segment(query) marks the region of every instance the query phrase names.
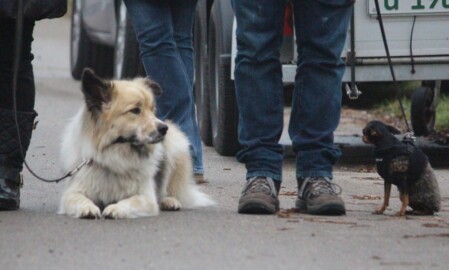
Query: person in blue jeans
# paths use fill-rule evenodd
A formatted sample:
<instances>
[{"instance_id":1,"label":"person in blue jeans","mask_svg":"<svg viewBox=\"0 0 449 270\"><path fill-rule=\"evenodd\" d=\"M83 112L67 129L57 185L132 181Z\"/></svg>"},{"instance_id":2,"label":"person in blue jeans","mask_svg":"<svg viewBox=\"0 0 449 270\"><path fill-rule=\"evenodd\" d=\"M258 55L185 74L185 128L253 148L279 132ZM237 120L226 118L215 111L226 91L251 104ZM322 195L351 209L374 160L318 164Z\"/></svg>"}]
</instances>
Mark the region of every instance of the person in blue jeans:
<instances>
[{"instance_id":1,"label":"person in blue jeans","mask_svg":"<svg viewBox=\"0 0 449 270\"><path fill-rule=\"evenodd\" d=\"M162 86L163 94L156 99L158 119L170 120L180 126L181 130L187 135L191 145L190 151L192 156L193 166L196 182L201 183L207 182L203 179L204 170L202 156L202 146L195 114L193 91L193 29L194 17L197 0L124 0L133 25L139 43L142 60L147 76Z\"/></svg>"},{"instance_id":2,"label":"person in blue jeans","mask_svg":"<svg viewBox=\"0 0 449 270\"><path fill-rule=\"evenodd\" d=\"M289 129L296 158L296 176L298 184L298 196L295 206L302 212L321 215L342 215L346 213L344 202L338 194L342 191L332 180L332 167L342 153L333 144L333 134L339 122L341 107L341 84L345 66L341 56L352 12L354 0L292 0L298 57ZM279 208L278 195L282 179L283 147L278 143L283 129L283 93L282 70L280 55L284 22L284 12L288 0L232 0L237 23L237 54L235 60L235 80L236 96L239 113L239 139L242 149L237 155L237 160L245 164L247 172L245 185L240 196L238 208L238 213L269 214L275 213Z\"/></svg>"}]
</instances>

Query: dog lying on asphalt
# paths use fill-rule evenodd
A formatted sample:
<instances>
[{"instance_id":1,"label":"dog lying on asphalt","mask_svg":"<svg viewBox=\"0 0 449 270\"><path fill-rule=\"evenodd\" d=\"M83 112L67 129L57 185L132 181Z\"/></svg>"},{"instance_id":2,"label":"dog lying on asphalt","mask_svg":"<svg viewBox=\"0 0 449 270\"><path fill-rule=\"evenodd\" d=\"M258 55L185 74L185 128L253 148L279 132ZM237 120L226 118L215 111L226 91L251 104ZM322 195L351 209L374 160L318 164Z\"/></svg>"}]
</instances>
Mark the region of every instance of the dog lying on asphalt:
<instances>
[{"instance_id":1,"label":"dog lying on asphalt","mask_svg":"<svg viewBox=\"0 0 449 270\"><path fill-rule=\"evenodd\" d=\"M373 212L373 214L383 214L389 203L390 192L392 184L397 186L399 191L400 199L402 203L399 211L396 215L401 216L405 216L407 206L411 207L414 211L406 213L421 215L432 215L440 210L441 201L439 188L436 178L426 155L408 139L399 140L393 135L401 132L392 126L383 123L379 121L370 121L363 130L363 141L369 144L373 144L375 147L374 153L376 158L377 170L379 174L384 180L385 193L384 194L384 201L381 207Z\"/></svg>"},{"instance_id":2,"label":"dog lying on asphalt","mask_svg":"<svg viewBox=\"0 0 449 270\"><path fill-rule=\"evenodd\" d=\"M126 81L111 81L100 78L91 69L85 69L82 78L82 90L86 103L68 125L63 138L62 147L62 157L66 171L80 166L80 170L69 179L61 199L59 213L78 218L108 218L115 219L157 216L160 210L178 210L182 207L193 208L213 205L215 203L194 184L188 138L173 124L161 122L155 115L155 97L162 93L160 87L153 81L143 78Z\"/></svg>"}]
</instances>

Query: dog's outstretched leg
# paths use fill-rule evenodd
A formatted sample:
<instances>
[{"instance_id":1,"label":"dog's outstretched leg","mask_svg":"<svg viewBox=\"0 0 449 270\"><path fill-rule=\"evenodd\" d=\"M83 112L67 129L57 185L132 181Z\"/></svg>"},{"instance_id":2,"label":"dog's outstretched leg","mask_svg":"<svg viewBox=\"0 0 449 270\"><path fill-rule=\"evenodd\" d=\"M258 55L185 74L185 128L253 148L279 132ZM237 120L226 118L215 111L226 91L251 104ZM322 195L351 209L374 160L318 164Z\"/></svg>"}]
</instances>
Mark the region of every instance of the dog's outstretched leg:
<instances>
[{"instance_id":1,"label":"dog's outstretched leg","mask_svg":"<svg viewBox=\"0 0 449 270\"><path fill-rule=\"evenodd\" d=\"M408 193L402 192L400 192L400 199L402 204L401 205L400 211L395 214L397 216L405 216L406 212L406 209L409 203L409 197Z\"/></svg>"},{"instance_id":2,"label":"dog's outstretched leg","mask_svg":"<svg viewBox=\"0 0 449 270\"><path fill-rule=\"evenodd\" d=\"M389 204L389 200L391 192L391 183L385 182L384 185L384 201L381 207L372 212L374 213L372 214L379 214L379 215L383 214L386 209L387 208Z\"/></svg>"},{"instance_id":3,"label":"dog's outstretched leg","mask_svg":"<svg viewBox=\"0 0 449 270\"><path fill-rule=\"evenodd\" d=\"M144 217L155 216L159 214L159 206L156 200L155 196L145 195L135 195L125 199L124 199L114 204L111 204L103 210L102 216L107 219L116 219L135 218Z\"/></svg>"},{"instance_id":4,"label":"dog's outstretched leg","mask_svg":"<svg viewBox=\"0 0 449 270\"><path fill-rule=\"evenodd\" d=\"M65 194L62 198L61 203L61 207L59 211L60 214L66 214L73 217L80 218L93 219L97 219L101 218L101 212L99 207L95 205L92 201L82 194L80 193L71 193Z\"/></svg>"},{"instance_id":5,"label":"dog's outstretched leg","mask_svg":"<svg viewBox=\"0 0 449 270\"><path fill-rule=\"evenodd\" d=\"M172 162L167 171L166 190L165 194L163 194L161 202L161 208L164 210L177 210L170 206L175 198L180 209L180 207L187 209L210 206L216 205L215 203L209 196L202 192L193 179L192 164L190 155L186 146L184 152L180 153L177 152L176 155L172 155L170 159Z\"/></svg>"},{"instance_id":6,"label":"dog's outstretched leg","mask_svg":"<svg viewBox=\"0 0 449 270\"><path fill-rule=\"evenodd\" d=\"M181 209L181 204L176 198L172 197L166 197L162 199L160 205L161 203L161 210L166 211L177 211Z\"/></svg>"}]
</instances>

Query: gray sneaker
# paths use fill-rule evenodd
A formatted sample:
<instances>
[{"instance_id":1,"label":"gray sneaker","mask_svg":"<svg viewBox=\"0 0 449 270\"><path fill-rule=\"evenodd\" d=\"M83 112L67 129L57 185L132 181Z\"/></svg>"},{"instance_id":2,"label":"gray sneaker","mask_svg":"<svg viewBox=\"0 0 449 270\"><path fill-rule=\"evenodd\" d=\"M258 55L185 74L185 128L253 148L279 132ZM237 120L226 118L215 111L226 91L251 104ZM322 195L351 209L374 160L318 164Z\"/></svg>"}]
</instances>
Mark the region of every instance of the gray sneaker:
<instances>
[{"instance_id":1,"label":"gray sneaker","mask_svg":"<svg viewBox=\"0 0 449 270\"><path fill-rule=\"evenodd\" d=\"M346 211L344 203L340 196L338 196L341 192L341 187L332 182L328 177L307 177L302 182L298 192L298 197L296 201L296 207L300 212L304 212L315 215L344 215ZM336 186L339 189L338 194L335 190Z\"/></svg>"},{"instance_id":2,"label":"gray sneaker","mask_svg":"<svg viewBox=\"0 0 449 270\"><path fill-rule=\"evenodd\" d=\"M245 214L272 214L276 213L279 209L278 190L279 192L280 181L277 186L271 178L261 177L253 177L255 178L248 179L242 191L239 201L238 209L238 213Z\"/></svg>"}]
</instances>

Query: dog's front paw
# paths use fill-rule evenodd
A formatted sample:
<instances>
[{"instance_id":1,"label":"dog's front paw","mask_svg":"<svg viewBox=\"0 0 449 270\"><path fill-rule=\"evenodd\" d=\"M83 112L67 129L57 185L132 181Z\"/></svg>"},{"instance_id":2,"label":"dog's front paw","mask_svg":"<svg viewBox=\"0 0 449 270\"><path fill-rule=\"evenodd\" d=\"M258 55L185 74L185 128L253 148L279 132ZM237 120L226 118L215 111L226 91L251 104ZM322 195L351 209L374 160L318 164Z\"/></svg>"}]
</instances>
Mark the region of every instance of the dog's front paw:
<instances>
[{"instance_id":1,"label":"dog's front paw","mask_svg":"<svg viewBox=\"0 0 449 270\"><path fill-rule=\"evenodd\" d=\"M101 217L101 213L100 208L93 204L85 204L85 205L78 207L73 215L74 217L84 219L100 219Z\"/></svg>"},{"instance_id":2,"label":"dog's front paw","mask_svg":"<svg viewBox=\"0 0 449 270\"><path fill-rule=\"evenodd\" d=\"M161 204L160 206L162 210L167 211L176 211L180 210L181 206L181 204L176 198L172 197L164 197L166 198L162 199Z\"/></svg>"},{"instance_id":3,"label":"dog's front paw","mask_svg":"<svg viewBox=\"0 0 449 270\"><path fill-rule=\"evenodd\" d=\"M112 204L106 207L103 211L102 216L107 219L116 219L135 218L144 217L155 216L159 214L159 206L154 198L146 196L137 195L126 199L122 200L115 204Z\"/></svg>"},{"instance_id":4,"label":"dog's front paw","mask_svg":"<svg viewBox=\"0 0 449 270\"><path fill-rule=\"evenodd\" d=\"M69 216L77 218L92 219L101 219L101 211L99 207L95 203L89 199L85 195L78 193L66 192L62 197L60 206L59 210L59 214L65 214Z\"/></svg>"},{"instance_id":5,"label":"dog's front paw","mask_svg":"<svg viewBox=\"0 0 449 270\"><path fill-rule=\"evenodd\" d=\"M117 204L111 204L104 209L102 214L103 218L108 219L122 219L129 218L128 212Z\"/></svg>"},{"instance_id":6,"label":"dog's front paw","mask_svg":"<svg viewBox=\"0 0 449 270\"><path fill-rule=\"evenodd\" d=\"M382 215L383 214L385 210L383 209L377 209L373 211L372 214L378 215Z\"/></svg>"}]
</instances>

